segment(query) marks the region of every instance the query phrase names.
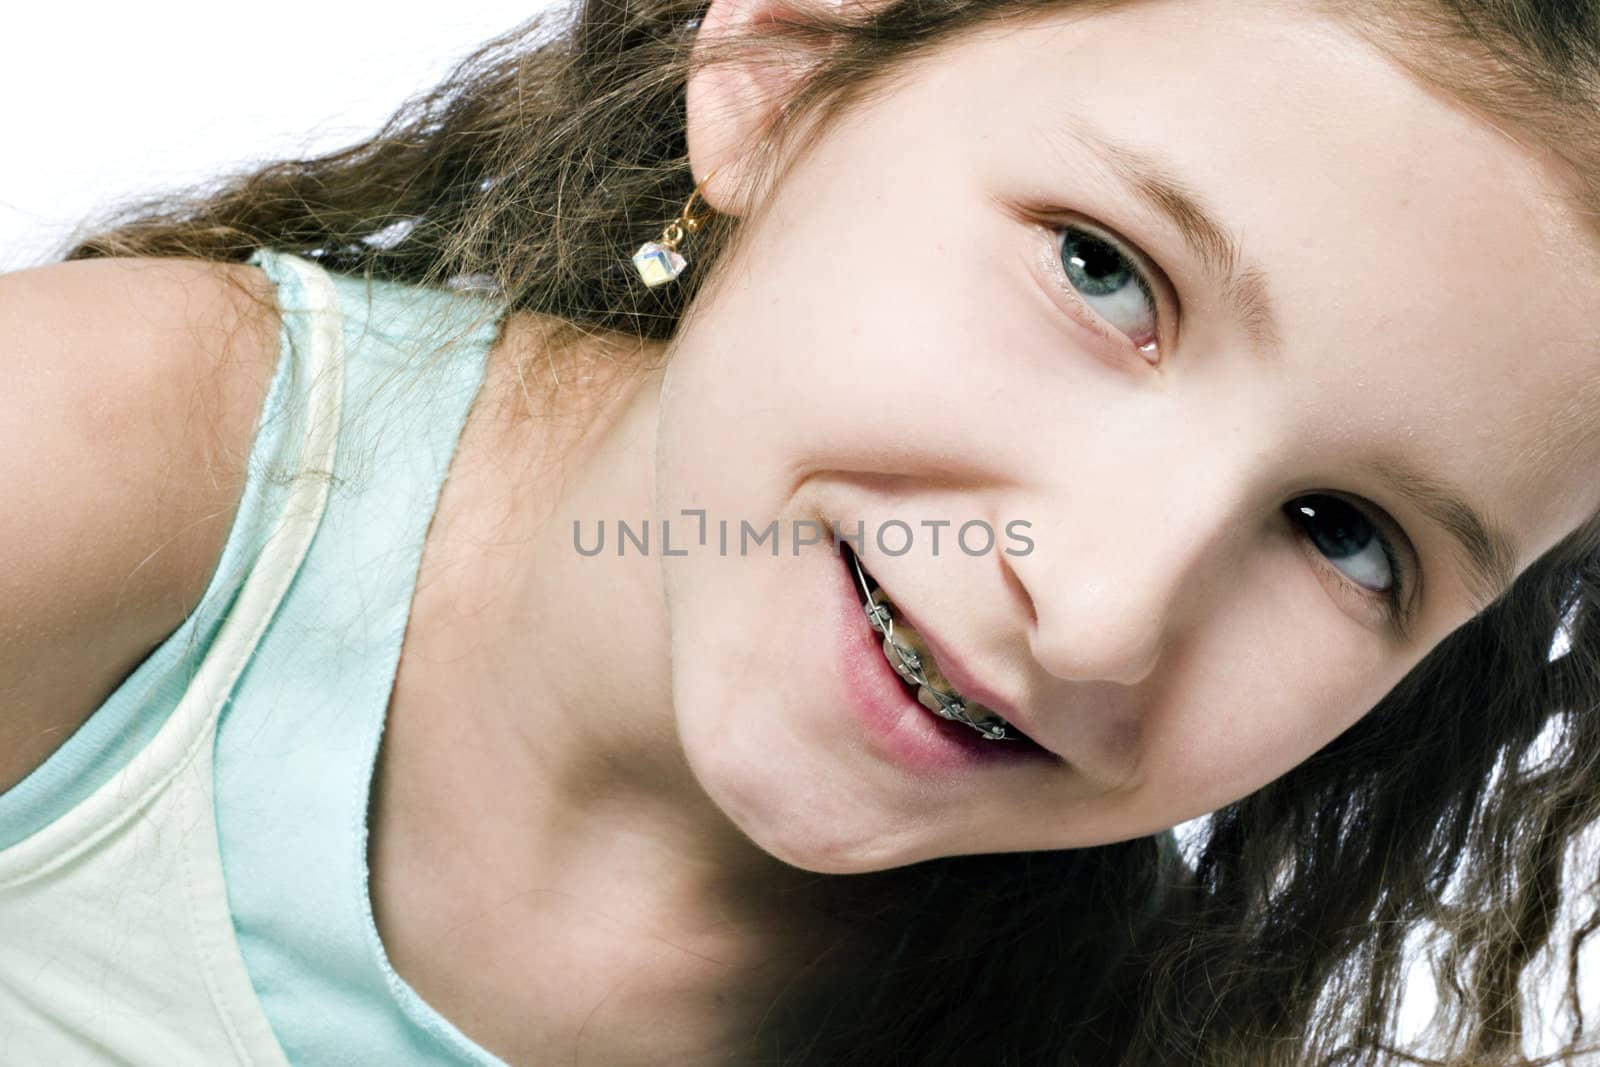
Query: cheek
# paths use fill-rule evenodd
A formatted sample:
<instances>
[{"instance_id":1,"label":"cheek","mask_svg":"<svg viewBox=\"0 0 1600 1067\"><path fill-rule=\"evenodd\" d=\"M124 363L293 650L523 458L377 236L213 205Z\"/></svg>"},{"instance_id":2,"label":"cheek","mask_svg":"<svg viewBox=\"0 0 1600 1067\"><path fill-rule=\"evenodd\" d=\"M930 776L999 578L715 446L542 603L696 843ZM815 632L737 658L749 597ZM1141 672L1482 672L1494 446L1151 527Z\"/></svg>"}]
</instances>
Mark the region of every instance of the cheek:
<instances>
[{"instance_id":1,"label":"cheek","mask_svg":"<svg viewBox=\"0 0 1600 1067\"><path fill-rule=\"evenodd\" d=\"M1144 780L1150 795L1145 803L1164 807L1169 821L1195 817L1241 799L1296 767L1361 719L1402 675L1401 667L1378 656L1361 636L1343 637L1332 624L1296 630L1280 623L1252 630L1253 640L1220 641L1201 655L1207 662L1174 674L1168 716L1160 716L1147 740ZM1226 631L1217 626L1210 633L1218 638Z\"/></svg>"}]
</instances>

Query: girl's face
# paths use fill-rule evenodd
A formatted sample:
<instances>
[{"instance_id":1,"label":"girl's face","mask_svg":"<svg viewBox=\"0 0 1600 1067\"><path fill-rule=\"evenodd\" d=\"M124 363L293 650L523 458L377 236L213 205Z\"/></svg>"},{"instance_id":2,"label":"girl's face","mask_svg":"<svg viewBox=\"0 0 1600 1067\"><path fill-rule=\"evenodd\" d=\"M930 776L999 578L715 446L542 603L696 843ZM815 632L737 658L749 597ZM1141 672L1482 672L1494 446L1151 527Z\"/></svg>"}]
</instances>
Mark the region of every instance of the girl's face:
<instances>
[{"instance_id":1,"label":"girl's face","mask_svg":"<svg viewBox=\"0 0 1600 1067\"><path fill-rule=\"evenodd\" d=\"M1596 251L1547 163L1333 25L1268 7L1212 0L1148 4L987 30L917 64L836 126L788 173L737 255L715 275L673 347L661 397L657 515L705 509L706 546L691 543L695 520L674 521L675 556L660 555L670 611L674 709L686 757L705 791L753 842L794 866L824 872L872 871L943 855L1088 846L1156 832L1245 796L1295 766L1353 724L1429 651L1596 506L1592 348L1600 307ZM888 672L831 538L793 550L795 520L865 526L862 563L937 650L940 667L1014 709L1014 722L1063 759L967 759ZM690 101L698 136L731 114L708 88ZM781 542L738 547L741 521L759 532L776 518Z\"/></svg>"}]
</instances>

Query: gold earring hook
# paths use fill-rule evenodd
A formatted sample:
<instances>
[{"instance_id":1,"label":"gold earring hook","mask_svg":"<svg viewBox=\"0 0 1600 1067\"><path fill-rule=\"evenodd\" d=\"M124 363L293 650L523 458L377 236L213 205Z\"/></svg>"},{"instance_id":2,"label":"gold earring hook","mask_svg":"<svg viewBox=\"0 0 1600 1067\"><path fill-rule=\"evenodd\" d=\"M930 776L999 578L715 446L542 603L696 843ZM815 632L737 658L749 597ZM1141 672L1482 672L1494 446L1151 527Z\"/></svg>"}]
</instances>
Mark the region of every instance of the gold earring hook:
<instances>
[{"instance_id":1,"label":"gold earring hook","mask_svg":"<svg viewBox=\"0 0 1600 1067\"><path fill-rule=\"evenodd\" d=\"M662 246L676 251L685 236L699 231L704 224L715 212L711 209L700 215L692 215L692 205L699 196L701 190L725 164L719 164L698 183L685 204L678 218L669 224L664 230L659 242Z\"/></svg>"}]
</instances>

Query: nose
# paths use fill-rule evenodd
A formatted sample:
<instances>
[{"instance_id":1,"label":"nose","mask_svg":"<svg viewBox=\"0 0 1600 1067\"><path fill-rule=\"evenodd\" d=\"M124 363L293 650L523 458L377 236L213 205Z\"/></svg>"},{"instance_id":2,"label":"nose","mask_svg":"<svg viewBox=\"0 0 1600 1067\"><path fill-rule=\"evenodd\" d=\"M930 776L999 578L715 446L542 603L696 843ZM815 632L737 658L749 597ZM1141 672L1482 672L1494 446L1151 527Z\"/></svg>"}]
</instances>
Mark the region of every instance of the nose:
<instances>
[{"instance_id":1,"label":"nose","mask_svg":"<svg viewBox=\"0 0 1600 1067\"><path fill-rule=\"evenodd\" d=\"M1240 528L1239 497L1218 485L1207 495L1191 489L1162 496L1158 487L1147 483L1136 488L1140 500L1125 496L1103 502L1096 517L1078 509L1057 512L1049 523L1028 531L1034 545L1028 553L1002 557L1031 605L1033 620L1029 641L1034 660L1053 677L1070 682L1111 682L1133 687L1154 673L1179 625L1190 622L1207 586L1225 578L1230 531Z\"/></svg>"}]
</instances>

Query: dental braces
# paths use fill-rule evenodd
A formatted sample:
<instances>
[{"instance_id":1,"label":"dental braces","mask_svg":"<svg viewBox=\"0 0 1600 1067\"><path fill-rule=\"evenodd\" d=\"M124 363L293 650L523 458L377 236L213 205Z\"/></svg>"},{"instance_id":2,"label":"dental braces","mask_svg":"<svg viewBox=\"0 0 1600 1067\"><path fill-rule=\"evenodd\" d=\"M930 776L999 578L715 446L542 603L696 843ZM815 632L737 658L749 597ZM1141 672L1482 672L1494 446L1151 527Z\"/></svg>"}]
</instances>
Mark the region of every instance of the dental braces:
<instances>
[{"instance_id":1,"label":"dental braces","mask_svg":"<svg viewBox=\"0 0 1600 1067\"><path fill-rule=\"evenodd\" d=\"M922 669L921 661L915 650L905 647L894 640L894 622L887 603L875 603L859 562L852 553L851 562L866 599L865 610L873 630L882 635L900 663L890 663L897 673L910 684L924 686L941 707L932 710L943 718L970 726L988 740L1020 740L1007 733L1005 720L997 716L993 719L980 721L972 718L963 701L942 693L930 683Z\"/></svg>"}]
</instances>

